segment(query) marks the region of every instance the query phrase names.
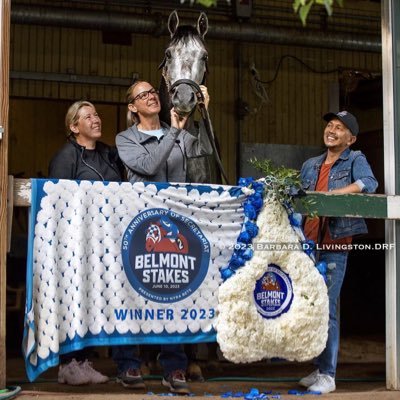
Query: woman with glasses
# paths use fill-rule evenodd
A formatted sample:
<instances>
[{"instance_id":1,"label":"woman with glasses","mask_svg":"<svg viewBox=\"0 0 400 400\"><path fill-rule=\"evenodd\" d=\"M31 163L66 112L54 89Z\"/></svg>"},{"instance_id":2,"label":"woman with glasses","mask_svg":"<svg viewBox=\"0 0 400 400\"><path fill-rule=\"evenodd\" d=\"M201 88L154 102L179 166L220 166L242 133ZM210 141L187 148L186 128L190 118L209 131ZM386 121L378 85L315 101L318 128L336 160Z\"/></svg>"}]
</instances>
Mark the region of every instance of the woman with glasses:
<instances>
[{"instance_id":1,"label":"woman with glasses","mask_svg":"<svg viewBox=\"0 0 400 400\"><path fill-rule=\"evenodd\" d=\"M126 168L128 180L133 183L139 181L168 182L187 182L187 158L203 156L212 154L212 148L205 131L201 129L197 138L184 129L188 117L178 115L172 108L170 112L171 120L171 127L160 121L159 114L161 107L160 100L157 92L150 83L143 81L137 81L127 90L128 114L128 123L133 125L126 130L118 134L116 138L116 143L119 155ZM207 90L203 85L202 89L207 107L209 99Z\"/></svg>"},{"instance_id":2,"label":"woman with glasses","mask_svg":"<svg viewBox=\"0 0 400 400\"><path fill-rule=\"evenodd\" d=\"M201 129L197 138L184 129L188 117L178 115L172 108L170 112L171 120L171 127L160 121L159 114L161 109L160 100L157 92L150 83L143 81L137 81L127 90L128 114L128 129L118 134L116 138L116 143L119 155L125 166L128 179L131 183L141 181L164 182L187 182L187 158L203 156L212 154L212 147L208 139L206 132ZM161 352L158 359L163 369L163 375L162 384L168 388L172 393L186 394L190 392L185 376L188 360L182 345L178 344L171 345L161 345ZM140 369L139 346L113 346L113 358L117 365L118 371L117 379L124 387L143 388L144 384ZM205 100L205 106L208 107L209 97L205 86L201 87Z\"/></svg>"}]
</instances>

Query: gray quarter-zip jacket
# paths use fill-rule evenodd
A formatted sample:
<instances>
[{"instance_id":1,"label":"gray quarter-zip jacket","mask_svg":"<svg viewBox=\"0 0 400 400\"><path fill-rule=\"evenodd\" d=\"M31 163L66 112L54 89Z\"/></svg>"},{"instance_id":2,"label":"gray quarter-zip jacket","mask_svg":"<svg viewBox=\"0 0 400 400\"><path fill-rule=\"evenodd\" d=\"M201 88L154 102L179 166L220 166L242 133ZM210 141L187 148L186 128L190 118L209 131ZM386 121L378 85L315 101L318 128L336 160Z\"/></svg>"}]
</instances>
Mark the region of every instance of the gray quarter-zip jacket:
<instances>
[{"instance_id":1,"label":"gray quarter-zip jacket","mask_svg":"<svg viewBox=\"0 0 400 400\"><path fill-rule=\"evenodd\" d=\"M137 129L137 124L120 133L116 137L116 144L119 155L125 166L128 180L132 183L140 181L165 182L187 182L187 167L186 162L187 158L199 157L212 154L212 147L209 141L204 127L201 122L198 138L194 136L185 130L181 130L171 127L161 122L164 135L160 140Z\"/></svg>"}]
</instances>

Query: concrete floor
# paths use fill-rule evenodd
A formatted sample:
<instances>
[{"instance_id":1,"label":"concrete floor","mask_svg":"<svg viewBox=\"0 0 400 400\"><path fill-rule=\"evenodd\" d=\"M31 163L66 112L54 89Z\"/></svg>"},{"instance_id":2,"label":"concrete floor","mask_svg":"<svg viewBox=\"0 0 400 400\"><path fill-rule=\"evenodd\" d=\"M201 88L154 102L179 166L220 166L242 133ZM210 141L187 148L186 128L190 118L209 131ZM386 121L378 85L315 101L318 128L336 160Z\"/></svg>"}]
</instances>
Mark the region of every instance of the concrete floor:
<instances>
[{"instance_id":1,"label":"concrete floor","mask_svg":"<svg viewBox=\"0 0 400 400\"><path fill-rule=\"evenodd\" d=\"M312 363L264 362L237 365L221 360L211 363L204 360L200 362L206 380L202 383L196 382L191 382L191 390L193 395L200 399L221 398L221 395L231 392L239 398L244 399L244 394L254 387L265 393L272 391L275 396L279 394L281 399L293 399L294 395L289 394L289 390L297 390L301 393L304 389L297 385L298 379L312 371L313 367ZM7 386L20 386L22 390L16 398L27 399L61 399L76 400L80 399L91 400L144 400L151 400L156 397L167 395L166 390L160 383L160 370L154 367L146 381L147 389L140 391L127 390L115 382L115 367L111 359L107 357L98 358L93 360L95 368L111 377L111 381L105 384L74 387L57 383L57 368L52 368L41 375L36 382L30 383L26 380L24 365L20 357L7 359ZM385 349L383 341L369 340L356 338L342 339L337 378L337 391L322 397L334 399L395 400L400 400L400 392L386 390L385 373ZM315 398L315 395L303 395L304 399Z\"/></svg>"}]
</instances>

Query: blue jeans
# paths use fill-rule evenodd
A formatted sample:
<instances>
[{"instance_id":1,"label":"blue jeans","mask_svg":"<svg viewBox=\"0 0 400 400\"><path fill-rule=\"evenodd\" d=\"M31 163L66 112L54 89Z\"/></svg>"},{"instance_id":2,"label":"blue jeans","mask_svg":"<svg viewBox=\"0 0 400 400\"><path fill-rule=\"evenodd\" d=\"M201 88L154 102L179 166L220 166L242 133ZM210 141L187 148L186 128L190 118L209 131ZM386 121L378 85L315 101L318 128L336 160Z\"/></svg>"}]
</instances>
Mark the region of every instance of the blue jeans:
<instances>
[{"instance_id":1,"label":"blue jeans","mask_svg":"<svg viewBox=\"0 0 400 400\"><path fill-rule=\"evenodd\" d=\"M176 370L186 370L187 366L187 357L181 344L173 344L169 345L161 345L161 352L158 359L163 369L164 375L166 376ZM118 373L122 373L130 368L135 369L140 369L141 362L138 345L112 346L112 357L117 366Z\"/></svg>"},{"instance_id":2,"label":"blue jeans","mask_svg":"<svg viewBox=\"0 0 400 400\"><path fill-rule=\"evenodd\" d=\"M326 374L335 377L336 371L339 346L339 327L337 319L337 308L340 292L344 278L347 264L348 252L338 252L320 251L318 261L325 261L327 265L327 282L329 302L329 318L328 337L326 346L324 350L317 359L317 363L320 373Z\"/></svg>"}]
</instances>

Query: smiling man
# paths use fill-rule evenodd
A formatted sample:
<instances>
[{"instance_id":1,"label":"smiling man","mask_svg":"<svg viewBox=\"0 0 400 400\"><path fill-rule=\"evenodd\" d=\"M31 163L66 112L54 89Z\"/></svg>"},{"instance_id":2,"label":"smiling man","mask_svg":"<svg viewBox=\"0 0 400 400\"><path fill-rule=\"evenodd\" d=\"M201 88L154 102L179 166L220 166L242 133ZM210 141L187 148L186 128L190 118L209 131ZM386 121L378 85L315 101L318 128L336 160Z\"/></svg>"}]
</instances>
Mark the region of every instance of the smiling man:
<instances>
[{"instance_id":1,"label":"smiling man","mask_svg":"<svg viewBox=\"0 0 400 400\"><path fill-rule=\"evenodd\" d=\"M367 233L367 228L364 220L360 218L330 217L312 218L306 218L304 226L304 232L307 238L318 244L317 260L325 262L327 266L327 282L329 301L329 317L328 340L325 348L316 361L317 369L308 376L300 380L300 385L307 387L310 391L330 392L336 389L335 378L339 345L339 329L337 319L337 304L347 265L348 249L354 235ZM338 194L361 193L374 193L378 184L364 154L360 151L353 151L349 148L356 140L360 129L356 117L345 110L338 113L326 113L323 118L327 122L323 137L327 151L321 155L307 160L303 165L301 171L301 178L303 189L310 191L330 192ZM343 251L328 251L332 247Z\"/></svg>"}]
</instances>

